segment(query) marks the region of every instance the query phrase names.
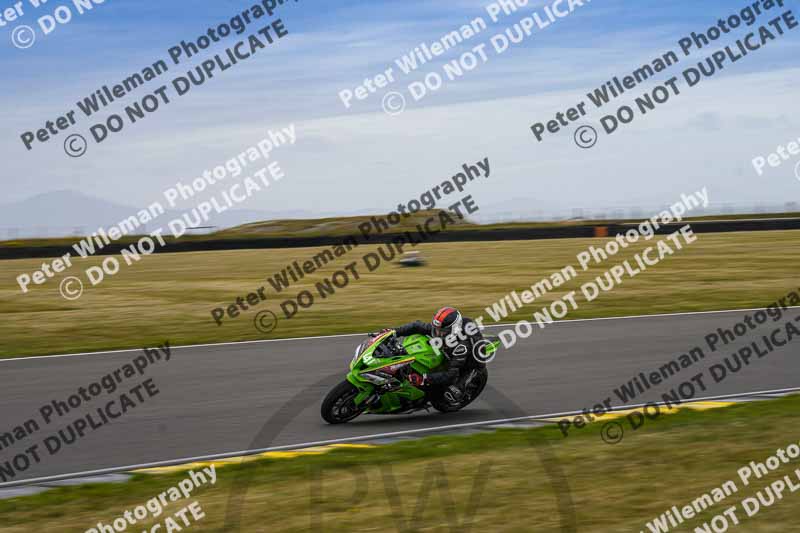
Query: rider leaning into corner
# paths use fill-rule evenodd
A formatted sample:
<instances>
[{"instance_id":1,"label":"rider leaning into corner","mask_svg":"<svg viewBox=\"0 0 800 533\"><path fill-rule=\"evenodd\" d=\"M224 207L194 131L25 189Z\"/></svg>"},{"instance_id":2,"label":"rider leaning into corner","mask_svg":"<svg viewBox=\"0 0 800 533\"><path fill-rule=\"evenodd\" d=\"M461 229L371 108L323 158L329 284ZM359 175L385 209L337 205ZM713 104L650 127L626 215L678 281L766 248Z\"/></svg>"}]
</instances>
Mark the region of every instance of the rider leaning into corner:
<instances>
[{"instance_id":1,"label":"rider leaning into corner","mask_svg":"<svg viewBox=\"0 0 800 533\"><path fill-rule=\"evenodd\" d=\"M421 334L441 339L441 351L449 362L447 370L422 375L414 374L409 378L414 386L438 385L448 387L444 395L446 400L451 403L456 404L463 400L465 383L471 369L478 364L477 360L472 356L476 343L483 339L480 329L475 321L465 317L456 309L452 307L443 307L436 312L431 323L417 321L394 328L397 337L403 337L415 334Z\"/></svg>"}]
</instances>

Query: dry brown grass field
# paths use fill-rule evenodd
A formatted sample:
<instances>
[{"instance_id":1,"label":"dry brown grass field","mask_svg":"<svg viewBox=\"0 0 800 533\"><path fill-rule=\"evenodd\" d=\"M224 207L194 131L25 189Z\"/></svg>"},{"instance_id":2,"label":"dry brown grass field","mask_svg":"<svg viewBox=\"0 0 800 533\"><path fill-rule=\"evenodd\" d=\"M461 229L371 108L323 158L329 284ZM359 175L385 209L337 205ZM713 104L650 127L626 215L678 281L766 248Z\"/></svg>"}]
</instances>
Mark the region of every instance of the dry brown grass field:
<instances>
[{"instance_id":1,"label":"dry brown grass field","mask_svg":"<svg viewBox=\"0 0 800 533\"><path fill-rule=\"evenodd\" d=\"M577 267L576 254L590 246L601 246L605 239L566 239L554 240L424 244L417 247L429 263L422 268L403 268L389 262L368 273L361 257L377 248L360 245L278 295L266 280L295 260L309 260L322 249L313 248L158 254L147 256L94 287L87 283L82 298L70 302L59 296L59 277L22 295L14 279L19 273L39 268L41 259L0 261L0 314L0 357L142 347L169 340L173 345L292 337L368 331L417 319L427 319L441 305L457 305L469 316L486 315L485 308L512 290L521 290L569 264L579 269L575 279L513 315L514 319L530 318L533 312L646 247L640 243L583 272ZM632 279L624 279L620 286L571 312L566 319L765 306L798 285L799 231L699 234L696 242ZM279 303L305 289L316 293L315 285L354 260L362 277L324 299L317 295L315 304L288 320L283 316ZM217 327L210 310L224 306L264 285L267 300ZM276 329L267 335L253 327L257 311L272 310L280 318ZM68 275L75 275L103 258L79 259Z\"/></svg>"}]
</instances>

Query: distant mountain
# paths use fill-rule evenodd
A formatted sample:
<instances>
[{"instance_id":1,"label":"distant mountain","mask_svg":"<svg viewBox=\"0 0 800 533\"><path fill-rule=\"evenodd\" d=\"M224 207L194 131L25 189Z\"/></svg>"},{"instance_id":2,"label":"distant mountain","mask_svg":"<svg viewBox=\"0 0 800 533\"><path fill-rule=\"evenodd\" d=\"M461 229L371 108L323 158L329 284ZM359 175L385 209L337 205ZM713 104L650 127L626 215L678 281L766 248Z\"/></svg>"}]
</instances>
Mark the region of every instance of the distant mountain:
<instances>
[{"instance_id":1,"label":"distant mountain","mask_svg":"<svg viewBox=\"0 0 800 533\"><path fill-rule=\"evenodd\" d=\"M70 190L64 190L45 193L17 202L0 205L0 240L8 239L38 237L57 237L90 234L101 227L106 228L116 224L128 217L137 213L142 207L119 204ZM308 218L314 214L304 211L286 211L270 213L256 210L240 209L230 209L220 214L212 212L207 225L221 229L264 220L279 218L285 219L298 218ZM170 220L179 217L193 206L188 206L184 209L168 211L148 225L148 230L154 230L167 224Z\"/></svg>"}]
</instances>

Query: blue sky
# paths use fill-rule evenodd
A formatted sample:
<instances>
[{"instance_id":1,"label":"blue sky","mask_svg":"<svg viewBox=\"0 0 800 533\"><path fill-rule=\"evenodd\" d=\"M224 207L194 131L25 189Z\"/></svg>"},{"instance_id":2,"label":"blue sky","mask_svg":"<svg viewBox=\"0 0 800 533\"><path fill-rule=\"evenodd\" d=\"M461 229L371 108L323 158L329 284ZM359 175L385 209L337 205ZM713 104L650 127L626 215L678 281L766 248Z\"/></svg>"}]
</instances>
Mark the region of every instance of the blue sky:
<instances>
[{"instance_id":1,"label":"blue sky","mask_svg":"<svg viewBox=\"0 0 800 533\"><path fill-rule=\"evenodd\" d=\"M537 144L527 128L585 99L585 93L615 75L622 76L668 50L677 50L678 39L746 6L748 2L595 0L545 30L419 102L411 102L400 117L382 113L380 93L346 111L337 94L392 66L395 58L422 42L432 42L479 15L489 22L482 0L367 2L302 0L277 10L291 34L275 46L224 73L99 146L92 145L84 158L68 159L62 151L63 135L27 153L19 139L20 132L33 129L75 107L75 102L103 84L113 84L166 54L166 50L183 39L190 40L255 2L153 2L108 0L22 51L10 46L10 30L19 23L36 27L36 19L60 4L55 0L35 10L25 1L26 16L0 30L5 105L0 112L4 133L0 141L0 155L5 161L5 198L14 201L47 191L69 189L140 207L159 197L165 188L221 163L273 130L293 122L298 127L298 144L275 154L289 177L266 195L246 206L271 211L304 210L322 214L384 209L411 198L456 172L461 164L489 157L493 164L493 177L471 191L486 210L567 210L574 207L655 206L673 202L679 195L708 186L713 203L780 203L799 199L800 183L793 174L797 159L758 177L749 162L800 136L796 107L800 27L610 137L602 136L593 150L579 150L572 142L572 127ZM546 2L538 1L502 19L460 50L485 41ZM146 87L153 89L196 64L187 62ZM670 70L672 76L706 56L700 51ZM407 95L406 84L421 77L414 73L390 87ZM202 55L203 60L236 41L230 37ZM83 118L70 132L86 134L93 121ZM760 19L758 25L797 5L792 2ZM593 109L584 122L597 126L603 113ZM617 102L624 104L653 84L646 84ZM141 88L121 103L128 104L147 93ZM441 71L441 61L427 65L421 72ZM446 62L458 56L453 50L444 56ZM381 195L362 194L379 188ZM245 35L263 24L255 23Z\"/></svg>"}]
</instances>

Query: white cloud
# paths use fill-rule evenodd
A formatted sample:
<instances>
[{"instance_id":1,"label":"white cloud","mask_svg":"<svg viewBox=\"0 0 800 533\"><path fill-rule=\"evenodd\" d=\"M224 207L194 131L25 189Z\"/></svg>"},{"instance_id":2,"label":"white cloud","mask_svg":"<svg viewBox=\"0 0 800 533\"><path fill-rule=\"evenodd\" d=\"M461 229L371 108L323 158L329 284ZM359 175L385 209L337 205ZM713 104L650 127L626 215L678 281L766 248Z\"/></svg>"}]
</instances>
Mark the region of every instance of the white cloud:
<instances>
[{"instance_id":1,"label":"white cloud","mask_svg":"<svg viewBox=\"0 0 800 533\"><path fill-rule=\"evenodd\" d=\"M602 135L595 149L582 151L572 143L573 127L538 144L528 128L585 98L585 93L615 75L624 74L674 46L678 31L668 26L620 32L610 39L597 29L576 40L574 26L553 27L538 35L533 47L510 51L394 118L381 113L379 94L354 113L343 110L336 92L390 66L395 57L424 39L433 39L470 17L473 2L463 1L457 13L446 20L434 17L416 26L396 21L338 31L299 33L269 52L245 62L97 147L80 160L66 159L58 138L36 149L35 164L13 134L0 143L9 176L18 176L10 192L11 200L54 189L74 189L121 202L145 204L178 179L187 179L223 161L263 136L268 129L294 122L298 125L298 144L275 155L290 176L256 207L348 212L371 207L388 208L415 195L456 172L461 164L489 156L493 169L492 178L468 189L483 206L527 197L540 208L661 205L682 193L707 185L713 202L782 202L798 198L798 184L788 166L759 178L750 168L750 159L800 135L800 126L793 114L800 69L790 68L751 72L770 65L765 59L796 51L796 41L774 43L766 54L749 57L726 70L720 78L704 82L609 137ZM17 103L24 113L5 112L5 127L19 132L45 117L54 117L91 89L121 76L119 71L82 74L72 82L21 98ZM614 103L630 103L647 85ZM596 124L604 112L592 111L586 122ZM594 6L580 17L599 17ZM682 60L675 73L689 65L695 58ZM412 77L397 83L401 90ZM480 36L484 43L493 32Z\"/></svg>"}]
</instances>

